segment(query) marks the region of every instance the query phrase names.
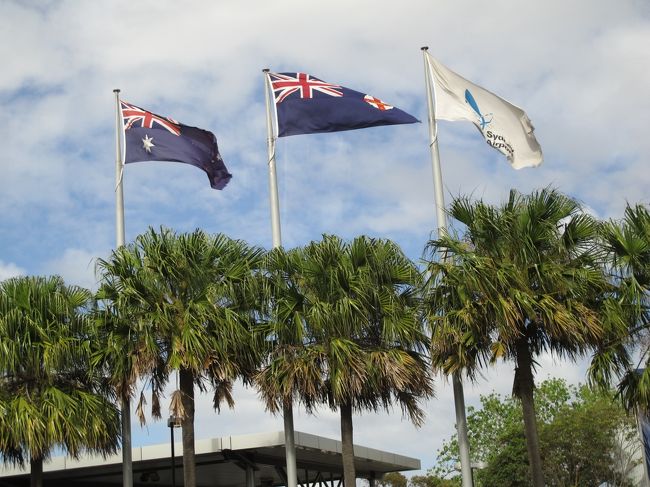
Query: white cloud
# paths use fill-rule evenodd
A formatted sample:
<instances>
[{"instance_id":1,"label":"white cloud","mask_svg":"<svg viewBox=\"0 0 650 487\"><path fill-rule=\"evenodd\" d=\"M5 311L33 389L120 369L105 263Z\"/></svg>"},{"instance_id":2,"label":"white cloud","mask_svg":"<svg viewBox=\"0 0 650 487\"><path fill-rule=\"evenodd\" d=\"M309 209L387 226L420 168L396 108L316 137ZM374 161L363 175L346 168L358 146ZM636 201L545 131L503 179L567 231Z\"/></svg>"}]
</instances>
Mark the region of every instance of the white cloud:
<instances>
[{"instance_id":1,"label":"white cloud","mask_svg":"<svg viewBox=\"0 0 650 487\"><path fill-rule=\"evenodd\" d=\"M6 263L0 260L0 281L14 277L20 276L25 274L25 270L12 263Z\"/></svg>"},{"instance_id":2,"label":"white cloud","mask_svg":"<svg viewBox=\"0 0 650 487\"><path fill-rule=\"evenodd\" d=\"M73 249L66 249L62 255L51 261L44 264L45 273L50 274L60 275L68 285L76 285L91 289L97 289L97 280L95 276L95 264L97 257L101 256L100 252L71 248Z\"/></svg>"}]
</instances>

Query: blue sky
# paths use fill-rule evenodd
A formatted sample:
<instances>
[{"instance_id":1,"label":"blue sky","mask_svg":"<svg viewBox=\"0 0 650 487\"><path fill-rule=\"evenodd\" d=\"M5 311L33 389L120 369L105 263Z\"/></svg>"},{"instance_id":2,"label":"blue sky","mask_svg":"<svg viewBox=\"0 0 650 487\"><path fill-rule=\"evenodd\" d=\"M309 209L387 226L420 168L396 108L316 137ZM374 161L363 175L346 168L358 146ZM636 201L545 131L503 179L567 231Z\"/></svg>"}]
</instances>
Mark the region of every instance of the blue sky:
<instances>
[{"instance_id":1,"label":"blue sky","mask_svg":"<svg viewBox=\"0 0 650 487\"><path fill-rule=\"evenodd\" d=\"M540 168L513 171L503 156L486 145L472 124L441 122L438 132L446 197L470 194L498 203L512 187L524 192L551 185L579 199L599 218L619 218L627 201L648 203L650 102L646 94L650 83L650 5L644 1L551 0L547 2L407 0L403 2L256 0L247 1L15 1L0 0L0 123L4 130L0 167L0 279L19 274L61 274L70 283L95 287L94 258L107 256L114 244L114 88L121 88L124 100L188 124L214 131L233 180L224 191L212 191L203 172L185 165L169 163L129 164L124 173L127 242L150 226L224 233L266 247L271 247L262 69L307 72L327 81L371 94L427 121L421 45L451 69L527 110L546 158ZM277 156L283 241L288 247L307 243L327 232L350 238L362 234L394 239L416 261L436 224L426 123L329 134L287 137L278 141ZM427 403L428 423L418 431L395 414L359 416L355 428L357 443L418 457L426 468L435 461L435 450L453 431L452 387L439 379L436 399ZM203 437L281 429L281 419L266 414L252 391L238 390L236 410L216 416L205 397L200 404L197 429ZM466 389L468 403L475 404L480 393L511 390L512 366L505 363ZM296 429L338 438L337 416L323 410L315 419L298 411ZM573 381L582 380L584 369L544 357L538 377L560 374ZM167 441L163 422L134 428L136 445Z\"/></svg>"}]
</instances>

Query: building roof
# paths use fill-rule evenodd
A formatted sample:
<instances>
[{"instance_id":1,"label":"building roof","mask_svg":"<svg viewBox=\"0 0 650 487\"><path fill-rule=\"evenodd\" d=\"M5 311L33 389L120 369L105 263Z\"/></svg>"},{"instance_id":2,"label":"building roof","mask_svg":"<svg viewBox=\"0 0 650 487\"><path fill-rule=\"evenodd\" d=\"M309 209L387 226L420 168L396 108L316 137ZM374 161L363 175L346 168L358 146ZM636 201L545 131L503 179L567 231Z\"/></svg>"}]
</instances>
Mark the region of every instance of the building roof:
<instances>
[{"instance_id":1,"label":"building roof","mask_svg":"<svg viewBox=\"0 0 650 487\"><path fill-rule=\"evenodd\" d=\"M195 441L197 473L197 486L241 487L246 484L246 467L253 467L256 486L269 487L285 485L285 445L283 432L266 433L224 437ZM56 457L45 463L43 468L45 484L51 486L122 486L121 452L106 458L99 456L85 456L76 460L68 457ZM340 441L295 431L296 457L299 483L325 481L339 481L342 476ZM134 486L149 486L164 487L172 485L171 468L171 444L166 444L133 448ZM379 478L386 472L413 470L420 470L420 460L359 445L354 445L357 478ZM29 485L29 472L16 467L0 465L0 486L16 486ZM175 442L176 483L182 485L182 444Z\"/></svg>"}]
</instances>

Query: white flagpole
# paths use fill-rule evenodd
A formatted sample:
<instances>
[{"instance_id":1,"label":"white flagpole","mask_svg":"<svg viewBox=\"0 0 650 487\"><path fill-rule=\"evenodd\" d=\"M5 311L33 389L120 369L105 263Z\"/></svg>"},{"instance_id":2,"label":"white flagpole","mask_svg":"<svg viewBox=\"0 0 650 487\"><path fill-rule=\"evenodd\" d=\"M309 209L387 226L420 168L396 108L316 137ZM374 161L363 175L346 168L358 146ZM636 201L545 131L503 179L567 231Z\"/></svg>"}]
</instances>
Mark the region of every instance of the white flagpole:
<instances>
[{"instance_id":1,"label":"white flagpole","mask_svg":"<svg viewBox=\"0 0 650 487\"><path fill-rule=\"evenodd\" d=\"M273 248L281 247L281 232L279 202L276 171L275 146L275 139L273 127L273 118L271 108L270 91L268 69L264 69L265 87L265 94L267 117L267 136L268 158L269 180L270 199Z\"/></svg>"},{"instance_id":2,"label":"white flagpole","mask_svg":"<svg viewBox=\"0 0 650 487\"><path fill-rule=\"evenodd\" d=\"M124 245L125 241L124 209L123 196L123 187L122 180L123 168L121 142L121 135L123 132L123 122L121 114L120 97L119 99L120 88L114 90L116 105L116 185L115 189L116 205L116 247L118 248ZM128 397L121 397L122 459L123 487L133 487L132 455L131 428L130 401Z\"/></svg>"},{"instance_id":3,"label":"white flagpole","mask_svg":"<svg viewBox=\"0 0 650 487\"><path fill-rule=\"evenodd\" d=\"M437 125L435 117L435 108L429 62L427 58L428 52L428 47L422 47L425 69L425 78L428 108L429 135L433 175L436 212L438 225L438 235L441 236L447 233L447 222L445 210L441 166L439 156L437 136ZM469 487L473 486L465 405L463 387L460 372L454 372L452 376L452 380L454 395L456 422L460 458L462 482L462 487Z\"/></svg>"},{"instance_id":4,"label":"white flagpole","mask_svg":"<svg viewBox=\"0 0 650 487\"><path fill-rule=\"evenodd\" d=\"M116 187L115 191L116 201L116 247L124 246L125 236L123 192L122 177L123 168L121 142L121 135L123 131L119 93L121 89L114 89L116 105Z\"/></svg>"},{"instance_id":5,"label":"white flagpole","mask_svg":"<svg viewBox=\"0 0 650 487\"><path fill-rule=\"evenodd\" d=\"M264 79L265 95L267 118L267 135L269 182L272 231L272 243L274 248L281 247L281 232L279 202L276 170L275 147L275 138L273 126L273 120L270 95L271 91L270 80L268 73L269 69L263 69ZM284 405L283 412L286 462L286 474L287 476L286 487L297 487L297 476L296 455L292 404Z\"/></svg>"}]
</instances>

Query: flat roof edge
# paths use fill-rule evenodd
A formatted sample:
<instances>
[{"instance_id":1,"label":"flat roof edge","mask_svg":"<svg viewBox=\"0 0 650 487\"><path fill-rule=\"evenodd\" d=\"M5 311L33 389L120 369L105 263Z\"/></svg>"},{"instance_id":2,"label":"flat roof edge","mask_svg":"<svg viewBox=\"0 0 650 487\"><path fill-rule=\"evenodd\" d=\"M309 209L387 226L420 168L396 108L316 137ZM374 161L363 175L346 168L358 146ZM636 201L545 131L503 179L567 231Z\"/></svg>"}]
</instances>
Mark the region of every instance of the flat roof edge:
<instances>
[{"instance_id":1,"label":"flat roof edge","mask_svg":"<svg viewBox=\"0 0 650 487\"><path fill-rule=\"evenodd\" d=\"M224 450L250 450L264 448L281 447L285 446L284 431L279 431L261 433L219 437L220 438L200 439L195 441L195 451L197 456L220 452ZM43 464L43 472L51 472L119 464L122 462L121 450L114 454L106 456L91 454L81 456L77 459L67 456L52 457ZM417 470L421 469L421 463L418 459L360 445L354 444L355 459L373 461L393 465L399 470ZM342 450L340 440L332 439L304 432L294 431L295 445L299 449L309 449L323 452L340 454ZM171 448L169 443L152 445L132 448L132 456L133 462L162 459L169 457ZM29 470L28 464L23 467L6 464L0 464L0 477L8 477L27 474ZM175 451L177 456L182 456L182 442L175 442Z\"/></svg>"}]
</instances>

